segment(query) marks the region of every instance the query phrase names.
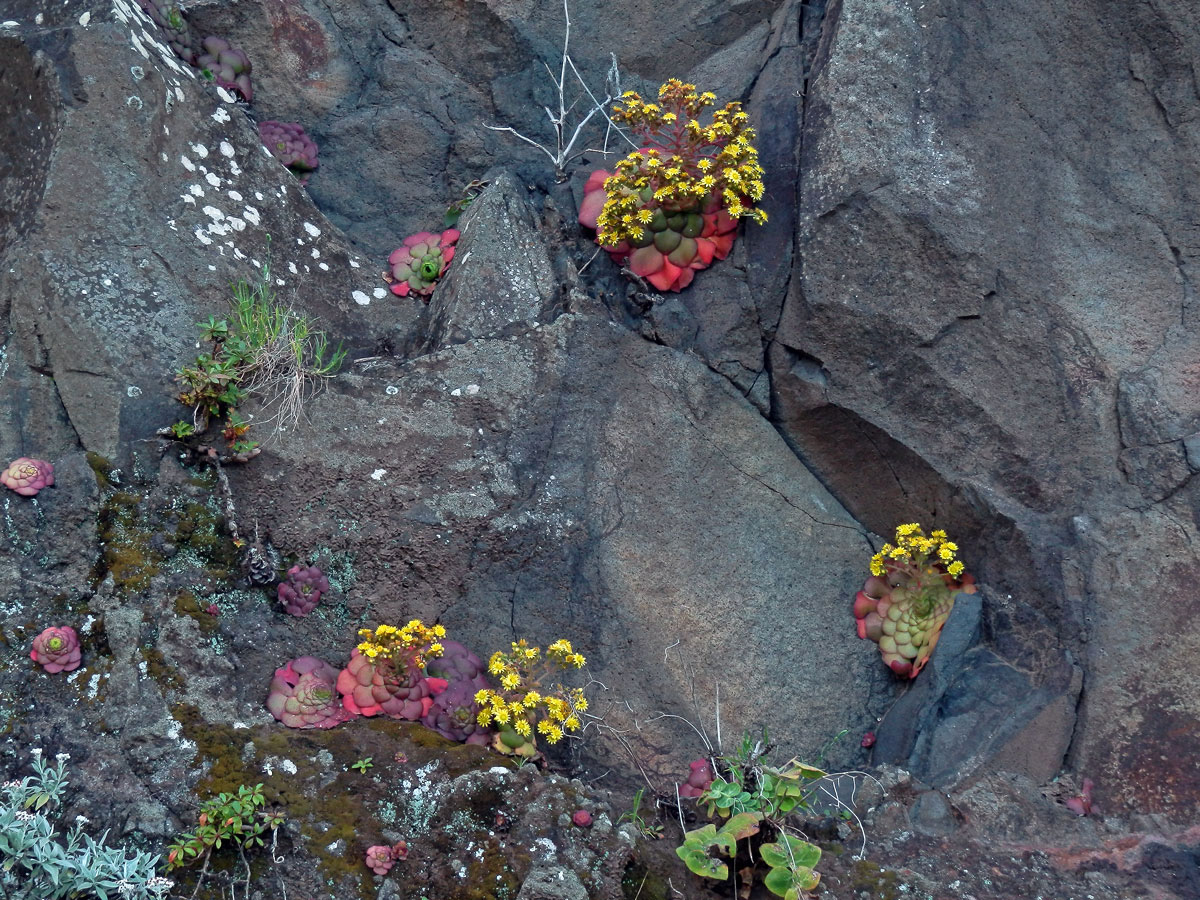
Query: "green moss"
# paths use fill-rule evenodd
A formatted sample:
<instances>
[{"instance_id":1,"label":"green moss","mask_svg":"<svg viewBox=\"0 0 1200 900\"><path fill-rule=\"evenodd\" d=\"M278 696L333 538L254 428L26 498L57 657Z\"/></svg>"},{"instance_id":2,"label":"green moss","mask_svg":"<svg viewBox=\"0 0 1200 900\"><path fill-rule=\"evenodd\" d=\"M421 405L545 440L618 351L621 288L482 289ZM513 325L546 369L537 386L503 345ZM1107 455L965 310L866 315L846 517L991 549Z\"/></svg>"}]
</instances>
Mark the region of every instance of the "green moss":
<instances>
[{"instance_id":1,"label":"green moss","mask_svg":"<svg viewBox=\"0 0 1200 900\"><path fill-rule=\"evenodd\" d=\"M855 895L863 891L869 892L873 900L899 900L905 895L901 888L900 879L897 873L882 868L878 865L867 860L859 860L853 863L850 874L853 891Z\"/></svg>"},{"instance_id":2,"label":"green moss","mask_svg":"<svg viewBox=\"0 0 1200 900\"><path fill-rule=\"evenodd\" d=\"M184 681L178 669L166 662L165 657L156 647L140 647L139 651L146 665L146 674L160 685L168 689L176 691L183 691L185 687Z\"/></svg>"},{"instance_id":3,"label":"green moss","mask_svg":"<svg viewBox=\"0 0 1200 900\"><path fill-rule=\"evenodd\" d=\"M622 896L627 900L666 900L670 895L667 880L658 873L651 870L642 860L635 858L626 866L621 882Z\"/></svg>"}]
</instances>

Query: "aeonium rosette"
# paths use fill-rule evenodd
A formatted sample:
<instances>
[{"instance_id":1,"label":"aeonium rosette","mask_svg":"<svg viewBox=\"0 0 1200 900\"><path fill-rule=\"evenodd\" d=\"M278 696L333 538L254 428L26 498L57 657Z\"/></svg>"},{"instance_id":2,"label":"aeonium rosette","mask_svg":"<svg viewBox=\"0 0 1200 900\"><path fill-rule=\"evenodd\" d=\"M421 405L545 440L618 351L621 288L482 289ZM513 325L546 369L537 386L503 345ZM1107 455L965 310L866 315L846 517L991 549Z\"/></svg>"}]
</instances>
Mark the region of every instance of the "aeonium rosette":
<instances>
[{"instance_id":1,"label":"aeonium rosette","mask_svg":"<svg viewBox=\"0 0 1200 900\"><path fill-rule=\"evenodd\" d=\"M488 673L500 681L500 690L480 689L473 698L481 708L477 720L479 725L498 729L491 746L502 753L530 758L537 755L536 740L540 734L551 744L556 743L568 732L581 728L580 715L589 707L583 690L548 681L553 671L583 668L585 658L574 651L569 641L561 639L551 644L543 656L540 648L530 646L524 639L512 643L510 652L496 651L489 660Z\"/></svg>"},{"instance_id":2,"label":"aeonium rosette","mask_svg":"<svg viewBox=\"0 0 1200 900\"><path fill-rule=\"evenodd\" d=\"M876 642L885 662L898 676L914 678L928 662L958 593L975 593L974 577L964 572L964 564L955 558L959 546L948 539L945 530L934 530L927 538L918 522L897 526L895 544L888 543L870 560L871 575L855 597L854 610L859 637Z\"/></svg>"},{"instance_id":3,"label":"aeonium rosette","mask_svg":"<svg viewBox=\"0 0 1200 900\"><path fill-rule=\"evenodd\" d=\"M34 496L44 487L53 486L55 482L53 465L47 461L24 457L15 460L0 473L0 483L20 495L30 497Z\"/></svg>"},{"instance_id":4,"label":"aeonium rosette","mask_svg":"<svg viewBox=\"0 0 1200 900\"><path fill-rule=\"evenodd\" d=\"M767 214L753 205L763 197L762 169L752 142L756 135L739 103L733 102L714 112L708 126L697 118L716 101L712 93L697 94L695 86L673 78L659 89L659 103L645 103L636 92L626 92L611 116L614 123L629 126L641 147L617 164L615 175L599 169L588 178L578 220L598 232L596 241L618 262L662 291L678 291L690 284L695 272L729 255L739 218L746 217L765 224Z\"/></svg>"},{"instance_id":5,"label":"aeonium rosette","mask_svg":"<svg viewBox=\"0 0 1200 900\"><path fill-rule=\"evenodd\" d=\"M375 630L361 629L358 635L364 639L352 653L350 661L338 676L336 688L343 696L344 707L354 713L370 717L382 713L391 717L415 721L428 714L435 694L445 690L447 682L443 679L427 676L424 670L428 658L441 655L443 648L439 641L447 633L442 625L427 626L418 619L413 619L402 627L381 624Z\"/></svg>"},{"instance_id":6,"label":"aeonium rosette","mask_svg":"<svg viewBox=\"0 0 1200 900\"><path fill-rule=\"evenodd\" d=\"M267 707L274 717L288 727L305 729L310 728L323 729L333 727L352 718L353 714L340 703L335 686L339 673L334 667L315 657L305 656L291 661L276 671L270 686Z\"/></svg>"}]
</instances>

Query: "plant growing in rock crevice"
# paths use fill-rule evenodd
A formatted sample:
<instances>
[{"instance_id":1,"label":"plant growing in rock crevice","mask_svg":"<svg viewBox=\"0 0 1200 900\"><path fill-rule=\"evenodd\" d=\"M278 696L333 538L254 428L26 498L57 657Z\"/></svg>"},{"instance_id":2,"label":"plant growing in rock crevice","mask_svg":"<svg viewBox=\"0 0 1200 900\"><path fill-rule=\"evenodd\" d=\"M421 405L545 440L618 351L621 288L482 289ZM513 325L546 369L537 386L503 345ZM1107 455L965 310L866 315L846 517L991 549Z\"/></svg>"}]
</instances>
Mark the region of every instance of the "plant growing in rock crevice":
<instances>
[{"instance_id":1,"label":"plant growing in rock crevice","mask_svg":"<svg viewBox=\"0 0 1200 900\"><path fill-rule=\"evenodd\" d=\"M32 497L45 487L55 485L54 466L47 461L26 457L22 457L15 460L4 470L0 474L0 484L21 496Z\"/></svg>"},{"instance_id":2,"label":"plant growing in rock crevice","mask_svg":"<svg viewBox=\"0 0 1200 900\"><path fill-rule=\"evenodd\" d=\"M304 415L304 408L323 380L336 373L347 353L342 347L332 348L326 335L313 327L312 319L279 304L271 287L270 267L264 266L255 285L242 280L234 287L230 318L211 317L199 326L201 339L210 349L198 355L193 365L181 367L175 378L183 387L178 399L191 410L191 417L159 431L159 435L186 443L206 458L243 462L258 454L260 446L248 436L252 422L242 417L241 406L252 397L262 410L256 424L274 424L273 436L296 425ZM225 454L215 450L208 435L212 422L223 422L219 431L227 446Z\"/></svg>"},{"instance_id":3,"label":"plant growing in rock crevice","mask_svg":"<svg viewBox=\"0 0 1200 900\"><path fill-rule=\"evenodd\" d=\"M955 558L959 546L949 540L944 530L934 530L927 538L918 522L897 526L895 544L886 543L870 562L870 576L856 596L853 607L859 637L876 642L884 660L896 675L914 679L929 660L958 593L975 593L974 577L964 572L964 564Z\"/></svg>"},{"instance_id":4,"label":"plant growing in rock crevice","mask_svg":"<svg viewBox=\"0 0 1200 900\"><path fill-rule=\"evenodd\" d=\"M714 112L710 124L702 124L699 117L715 100L713 93L697 93L695 86L673 78L660 88L657 103L643 101L636 92L626 92L612 114L613 121L629 127L642 146L617 164L615 174L597 169L588 179L579 214L580 223L597 231L597 241L610 256L661 291L678 291L690 285L696 271L706 268L716 259L724 259L732 247L738 220L744 216L765 224L767 214L753 205L764 196L763 174L753 142L756 135L739 103L733 102Z\"/></svg>"}]
</instances>

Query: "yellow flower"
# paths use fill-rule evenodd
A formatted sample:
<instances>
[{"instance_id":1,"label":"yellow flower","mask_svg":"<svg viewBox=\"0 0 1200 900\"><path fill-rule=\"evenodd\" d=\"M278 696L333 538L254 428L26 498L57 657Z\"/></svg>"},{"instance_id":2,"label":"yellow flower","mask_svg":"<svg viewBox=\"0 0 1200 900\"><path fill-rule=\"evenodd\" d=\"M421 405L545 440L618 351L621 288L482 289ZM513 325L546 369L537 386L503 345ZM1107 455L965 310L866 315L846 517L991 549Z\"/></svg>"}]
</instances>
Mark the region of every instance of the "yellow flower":
<instances>
[{"instance_id":1,"label":"yellow flower","mask_svg":"<svg viewBox=\"0 0 1200 900\"><path fill-rule=\"evenodd\" d=\"M952 577L957 577L963 572L965 567L961 561L957 561L948 566L947 571Z\"/></svg>"},{"instance_id":2,"label":"yellow flower","mask_svg":"<svg viewBox=\"0 0 1200 900\"><path fill-rule=\"evenodd\" d=\"M474 694L474 699L477 704L483 705L487 703L490 697L491 691L487 689L483 689Z\"/></svg>"},{"instance_id":3,"label":"yellow flower","mask_svg":"<svg viewBox=\"0 0 1200 900\"><path fill-rule=\"evenodd\" d=\"M482 727L487 727L490 723L492 718L490 710L484 709L477 716L477 723Z\"/></svg>"},{"instance_id":4,"label":"yellow flower","mask_svg":"<svg viewBox=\"0 0 1200 900\"><path fill-rule=\"evenodd\" d=\"M644 208L637 211L637 217L638 221L644 224L648 224L653 218L653 213L649 210Z\"/></svg>"},{"instance_id":5,"label":"yellow flower","mask_svg":"<svg viewBox=\"0 0 1200 900\"><path fill-rule=\"evenodd\" d=\"M563 725L566 730L577 730L580 726L580 720L574 715L570 715L564 720Z\"/></svg>"},{"instance_id":6,"label":"yellow flower","mask_svg":"<svg viewBox=\"0 0 1200 900\"><path fill-rule=\"evenodd\" d=\"M493 707L490 711L497 723L502 725L507 723L509 720L509 710L505 707Z\"/></svg>"},{"instance_id":7,"label":"yellow flower","mask_svg":"<svg viewBox=\"0 0 1200 900\"><path fill-rule=\"evenodd\" d=\"M506 672L501 678L501 686L508 690L514 690L520 685L520 678L518 674L514 672Z\"/></svg>"},{"instance_id":8,"label":"yellow flower","mask_svg":"<svg viewBox=\"0 0 1200 900\"><path fill-rule=\"evenodd\" d=\"M568 660L570 664L577 668L582 668L586 663L585 657L577 653L571 655Z\"/></svg>"},{"instance_id":9,"label":"yellow flower","mask_svg":"<svg viewBox=\"0 0 1200 900\"><path fill-rule=\"evenodd\" d=\"M520 735L527 738L531 736L532 730L528 720L522 718L514 720L512 727L514 731L515 731Z\"/></svg>"},{"instance_id":10,"label":"yellow flower","mask_svg":"<svg viewBox=\"0 0 1200 900\"><path fill-rule=\"evenodd\" d=\"M503 655L498 651L492 655L489 661L488 670L491 675L500 675L506 668Z\"/></svg>"}]
</instances>

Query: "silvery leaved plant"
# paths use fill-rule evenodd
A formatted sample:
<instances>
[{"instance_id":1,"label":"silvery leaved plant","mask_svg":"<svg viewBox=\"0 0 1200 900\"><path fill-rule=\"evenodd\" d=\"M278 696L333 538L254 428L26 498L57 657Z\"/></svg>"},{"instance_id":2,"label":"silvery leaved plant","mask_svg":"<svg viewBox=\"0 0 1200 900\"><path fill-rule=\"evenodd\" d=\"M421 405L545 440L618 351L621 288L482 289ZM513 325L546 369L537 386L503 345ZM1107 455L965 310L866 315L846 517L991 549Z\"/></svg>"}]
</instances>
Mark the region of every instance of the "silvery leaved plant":
<instances>
[{"instance_id":1,"label":"silvery leaved plant","mask_svg":"<svg viewBox=\"0 0 1200 900\"><path fill-rule=\"evenodd\" d=\"M66 754L59 754L53 764L43 759L41 750L34 750L33 775L0 784L0 894L8 900L59 900L63 898L97 898L107 900L161 900L173 886L173 881L155 875L159 856L120 846L105 846L106 831L98 841L82 831L88 820L80 815L66 833L59 833L51 817L59 812L66 789Z\"/></svg>"}]
</instances>

